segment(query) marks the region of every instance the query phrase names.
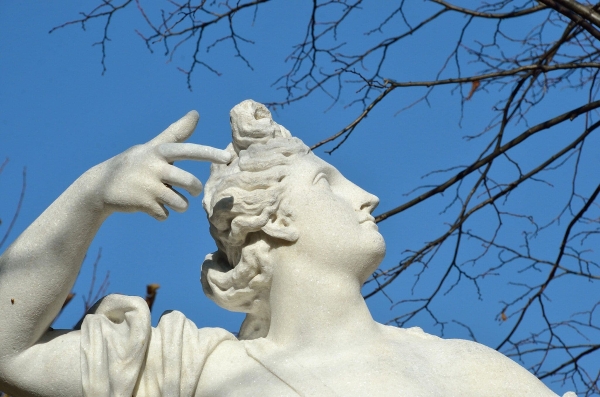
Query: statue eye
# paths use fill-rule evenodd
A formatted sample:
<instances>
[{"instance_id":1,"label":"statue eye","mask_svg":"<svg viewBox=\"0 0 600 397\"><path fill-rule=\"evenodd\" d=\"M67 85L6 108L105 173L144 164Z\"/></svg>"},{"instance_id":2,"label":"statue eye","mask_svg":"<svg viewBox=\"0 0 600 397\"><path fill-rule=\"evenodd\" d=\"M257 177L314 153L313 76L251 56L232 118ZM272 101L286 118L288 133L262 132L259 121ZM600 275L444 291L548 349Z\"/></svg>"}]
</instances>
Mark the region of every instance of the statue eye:
<instances>
[{"instance_id":1,"label":"statue eye","mask_svg":"<svg viewBox=\"0 0 600 397\"><path fill-rule=\"evenodd\" d=\"M313 182L314 185L322 185L330 189L330 185L326 174L321 172L317 174Z\"/></svg>"}]
</instances>

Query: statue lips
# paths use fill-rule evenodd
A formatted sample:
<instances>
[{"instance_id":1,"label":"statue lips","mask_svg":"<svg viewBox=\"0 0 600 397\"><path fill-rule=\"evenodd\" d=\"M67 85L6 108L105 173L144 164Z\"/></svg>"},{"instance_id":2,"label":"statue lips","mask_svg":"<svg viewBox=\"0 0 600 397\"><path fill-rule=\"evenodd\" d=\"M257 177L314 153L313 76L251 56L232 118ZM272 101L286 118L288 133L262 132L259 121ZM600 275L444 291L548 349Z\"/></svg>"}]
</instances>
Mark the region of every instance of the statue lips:
<instances>
[{"instance_id":1,"label":"statue lips","mask_svg":"<svg viewBox=\"0 0 600 397\"><path fill-rule=\"evenodd\" d=\"M367 223L374 226L377 231L378 229L378 227L376 223L375 224L375 219L372 215L368 214L366 214L359 219L359 224Z\"/></svg>"}]
</instances>

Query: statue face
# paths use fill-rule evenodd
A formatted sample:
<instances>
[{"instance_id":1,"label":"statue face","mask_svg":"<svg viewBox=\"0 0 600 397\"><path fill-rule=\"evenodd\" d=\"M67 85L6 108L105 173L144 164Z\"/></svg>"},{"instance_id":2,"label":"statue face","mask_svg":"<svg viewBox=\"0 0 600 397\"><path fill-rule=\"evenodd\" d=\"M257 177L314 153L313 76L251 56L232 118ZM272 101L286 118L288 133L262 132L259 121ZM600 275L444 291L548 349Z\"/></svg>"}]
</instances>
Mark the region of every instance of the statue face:
<instances>
[{"instance_id":1,"label":"statue face","mask_svg":"<svg viewBox=\"0 0 600 397\"><path fill-rule=\"evenodd\" d=\"M293 218L292 224L297 230L299 237L295 244L296 253L315 261L327 262L329 266L343 273L351 272L358 276L363 283L379 265L385 254L385 243L371 214L379 202L377 197L365 191L345 178L336 168L311 153L310 153L295 160L288 178L289 190L286 195L288 197Z\"/></svg>"}]
</instances>

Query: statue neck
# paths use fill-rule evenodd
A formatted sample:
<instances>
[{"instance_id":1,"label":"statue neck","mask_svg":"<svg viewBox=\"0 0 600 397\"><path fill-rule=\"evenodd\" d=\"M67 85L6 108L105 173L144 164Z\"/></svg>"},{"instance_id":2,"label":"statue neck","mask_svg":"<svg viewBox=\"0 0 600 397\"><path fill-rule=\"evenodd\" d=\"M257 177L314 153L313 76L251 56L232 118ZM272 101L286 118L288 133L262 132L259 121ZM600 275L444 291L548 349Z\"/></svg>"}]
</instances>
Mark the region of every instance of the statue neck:
<instances>
[{"instance_id":1,"label":"statue neck","mask_svg":"<svg viewBox=\"0 0 600 397\"><path fill-rule=\"evenodd\" d=\"M358 279L345 275L333 274L324 267L317 268L301 263L294 265L288 263L277 268L274 275L270 294L271 314L271 321L268 339L284 348L295 349L303 351L329 351L337 346L350 346L361 340L369 339L377 333L378 329L360 292L361 285Z\"/></svg>"}]
</instances>

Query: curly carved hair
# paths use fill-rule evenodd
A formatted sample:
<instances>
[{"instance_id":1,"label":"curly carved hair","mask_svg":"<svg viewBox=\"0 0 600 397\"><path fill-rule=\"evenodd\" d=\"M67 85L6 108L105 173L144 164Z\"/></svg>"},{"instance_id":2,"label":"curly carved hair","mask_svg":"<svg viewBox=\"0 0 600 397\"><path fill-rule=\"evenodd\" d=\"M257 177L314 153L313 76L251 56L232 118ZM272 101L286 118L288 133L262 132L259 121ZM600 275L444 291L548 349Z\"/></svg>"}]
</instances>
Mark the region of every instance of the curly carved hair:
<instances>
[{"instance_id":1,"label":"curly carved hair","mask_svg":"<svg viewBox=\"0 0 600 397\"><path fill-rule=\"evenodd\" d=\"M288 207L286 195L286 177L297 156L309 153L310 149L300 140L291 136L288 130L274 122L268 109L261 104L248 99L231 109L232 144L226 148L232 155L232 160L228 165L212 164L210 177L206 184L203 204L210 223L210 232L218 247L217 252L207 256L202 268L202 286L207 296L226 309L248 313L239 333L240 339L251 339L266 336L270 325L269 295L273 264L269 252L274 243L295 242L299 236L285 228L294 218Z\"/></svg>"}]
</instances>

